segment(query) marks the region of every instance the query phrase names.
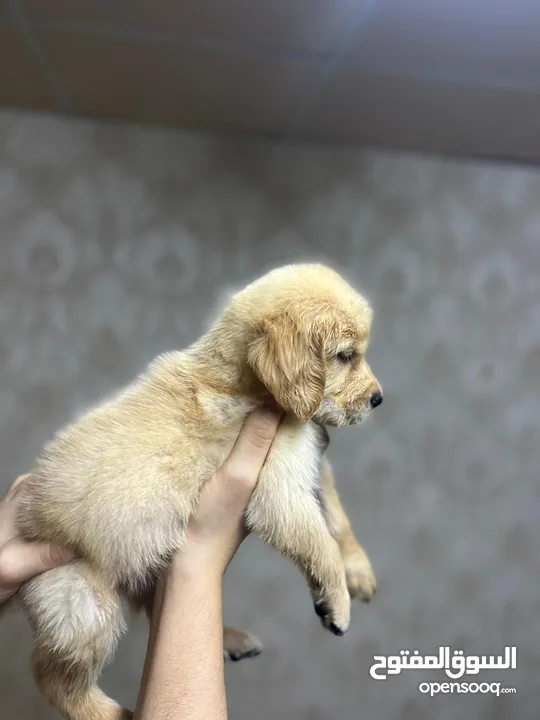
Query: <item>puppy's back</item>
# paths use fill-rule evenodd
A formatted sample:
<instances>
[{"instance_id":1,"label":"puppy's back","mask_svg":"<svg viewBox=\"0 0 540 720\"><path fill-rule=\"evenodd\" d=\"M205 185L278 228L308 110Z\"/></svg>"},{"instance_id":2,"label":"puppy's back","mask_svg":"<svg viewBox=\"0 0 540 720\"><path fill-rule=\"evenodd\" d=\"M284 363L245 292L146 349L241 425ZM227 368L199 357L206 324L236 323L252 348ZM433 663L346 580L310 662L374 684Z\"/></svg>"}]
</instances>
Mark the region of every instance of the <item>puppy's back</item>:
<instances>
[{"instance_id":1,"label":"puppy's back","mask_svg":"<svg viewBox=\"0 0 540 720\"><path fill-rule=\"evenodd\" d=\"M184 517L189 508L179 507L185 496L173 486L184 479L178 471L179 458L187 458L192 450L186 419L189 415L185 407L187 393L180 393L163 374L172 361L166 361L154 362L145 374L116 396L90 411L58 433L44 449L31 474L18 519L21 532L27 539L50 541L70 547L108 572L116 574L136 562L146 563L145 548L158 546L166 551L171 535L177 533L178 518ZM181 356L178 352L177 365L181 369Z\"/></svg>"}]
</instances>

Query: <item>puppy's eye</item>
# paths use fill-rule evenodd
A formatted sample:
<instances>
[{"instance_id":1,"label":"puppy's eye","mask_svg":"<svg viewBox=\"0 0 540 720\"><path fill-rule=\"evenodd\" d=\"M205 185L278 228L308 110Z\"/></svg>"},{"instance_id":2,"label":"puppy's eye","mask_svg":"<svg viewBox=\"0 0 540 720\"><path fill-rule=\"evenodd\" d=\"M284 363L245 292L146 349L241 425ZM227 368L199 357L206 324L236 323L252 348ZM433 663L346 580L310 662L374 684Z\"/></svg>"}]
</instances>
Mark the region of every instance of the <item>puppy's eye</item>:
<instances>
[{"instance_id":1,"label":"puppy's eye","mask_svg":"<svg viewBox=\"0 0 540 720\"><path fill-rule=\"evenodd\" d=\"M340 351L337 355L337 358L340 362L345 364L353 361L355 357L355 353L354 350L347 349L349 350Z\"/></svg>"}]
</instances>

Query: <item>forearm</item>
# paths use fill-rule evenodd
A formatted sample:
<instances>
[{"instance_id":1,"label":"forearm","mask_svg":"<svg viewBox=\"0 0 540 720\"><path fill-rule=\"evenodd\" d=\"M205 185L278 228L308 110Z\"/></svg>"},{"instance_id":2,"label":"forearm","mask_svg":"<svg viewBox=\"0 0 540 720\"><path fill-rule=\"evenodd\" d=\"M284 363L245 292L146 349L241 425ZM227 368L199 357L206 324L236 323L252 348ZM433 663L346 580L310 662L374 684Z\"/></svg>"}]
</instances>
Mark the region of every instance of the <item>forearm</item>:
<instances>
[{"instance_id":1,"label":"forearm","mask_svg":"<svg viewBox=\"0 0 540 720\"><path fill-rule=\"evenodd\" d=\"M223 664L222 590L220 574L215 572L193 571L175 568L168 576L156 597L144 674L134 720L226 720L227 716Z\"/></svg>"}]
</instances>

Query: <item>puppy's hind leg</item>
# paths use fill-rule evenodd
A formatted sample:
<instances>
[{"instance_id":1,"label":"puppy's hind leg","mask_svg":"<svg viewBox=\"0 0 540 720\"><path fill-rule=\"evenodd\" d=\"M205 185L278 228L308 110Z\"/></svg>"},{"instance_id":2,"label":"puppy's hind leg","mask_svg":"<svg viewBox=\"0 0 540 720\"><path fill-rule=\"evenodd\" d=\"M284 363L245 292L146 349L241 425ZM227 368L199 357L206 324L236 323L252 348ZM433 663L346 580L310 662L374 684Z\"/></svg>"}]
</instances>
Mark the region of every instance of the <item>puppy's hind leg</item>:
<instances>
[{"instance_id":1,"label":"puppy's hind leg","mask_svg":"<svg viewBox=\"0 0 540 720\"><path fill-rule=\"evenodd\" d=\"M21 592L23 604L33 627L35 646L33 654L33 670L38 687L48 700L66 720L128 720L133 714L123 709L100 690L96 682L102 669L114 650L124 626L118 592L112 588L82 560L50 571L25 584Z\"/></svg>"}]
</instances>

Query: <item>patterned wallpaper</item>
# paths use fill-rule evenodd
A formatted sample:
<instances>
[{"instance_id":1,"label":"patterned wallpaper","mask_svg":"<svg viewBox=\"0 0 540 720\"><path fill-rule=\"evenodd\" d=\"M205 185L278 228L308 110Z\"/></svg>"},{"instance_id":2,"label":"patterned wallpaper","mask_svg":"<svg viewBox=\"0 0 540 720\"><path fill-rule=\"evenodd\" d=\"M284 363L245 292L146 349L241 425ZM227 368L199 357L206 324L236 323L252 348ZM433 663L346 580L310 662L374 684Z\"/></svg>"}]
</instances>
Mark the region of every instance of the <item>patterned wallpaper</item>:
<instances>
[{"instance_id":1,"label":"patterned wallpaper","mask_svg":"<svg viewBox=\"0 0 540 720\"><path fill-rule=\"evenodd\" d=\"M226 578L226 620L257 633L267 646L262 657L226 668L232 719L342 720L449 720L531 720L537 716L540 657L540 482L540 383L540 241L540 174L533 170L353 150L280 145L7 112L0 113L0 444L3 467L1 488L29 467L41 444L67 419L134 375L156 353L192 342L204 327L225 288L240 285L271 266L303 259L324 259L342 272L373 301L376 313L370 361L385 388L385 402L364 427L333 431L329 450L345 502L359 536L372 557L379 581L379 593L370 607L354 606L351 631L342 640L325 633L314 615L307 590L294 567L253 538L245 543ZM505 644L518 646L518 671L487 674L481 678L517 688L517 695L421 695L418 683L446 679L438 671L413 671L379 683L368 676L374 654L396 654L402 648L433 654L441 644L463 649L466 654L502 654ZM53 718L34 688L28 667L30 633L21 617L8 615L0 624L0 695L6 720ZM136 620L104 678L105 689L133 706L145 648L145 625Z\"/></svg>"}]
</instances>

